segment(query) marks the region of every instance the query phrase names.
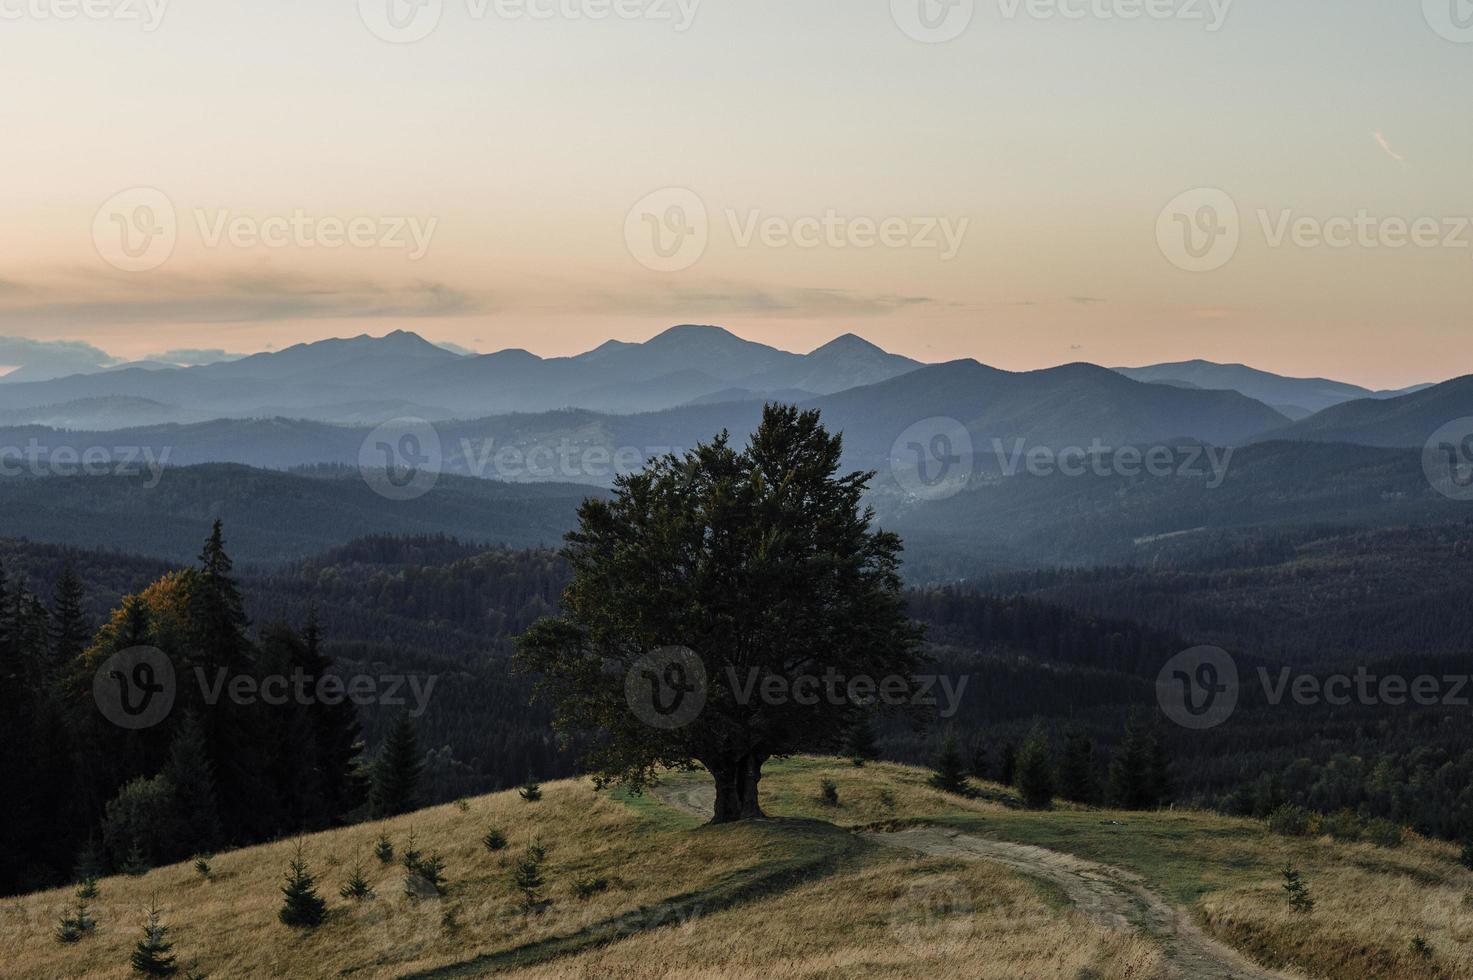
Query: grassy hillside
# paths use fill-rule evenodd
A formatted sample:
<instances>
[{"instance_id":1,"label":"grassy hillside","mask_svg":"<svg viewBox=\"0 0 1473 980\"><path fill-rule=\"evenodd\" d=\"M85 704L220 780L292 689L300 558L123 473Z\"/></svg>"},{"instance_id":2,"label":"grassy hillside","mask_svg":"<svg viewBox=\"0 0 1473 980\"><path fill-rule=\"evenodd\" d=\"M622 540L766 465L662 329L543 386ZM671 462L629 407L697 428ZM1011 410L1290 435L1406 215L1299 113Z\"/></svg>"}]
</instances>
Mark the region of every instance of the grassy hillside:
<instances>
[{"instance_id":1,"label":"grassy hillside","mask_svg":"<svg viewBox=\"0 0 1473 980\"><path fill-rule=\"evenodd\" d=\"M216 855L209 880L188 864L103 881L94 907L97 929L72 946L53 939L54 925L71 892L55 891L0 902L0 958L7 976L122 978L148 902L161 906L181 963L224 977L722 976L727 977L1164 977L1201 931L1230 942L1269 967L1290 967L1312 977L1454 977L1473 972L1473 874L1458 866L1453 848L1413 839L1397 850L1273 836L1260 824L1193 813L1116 813L1063 807L1043 814L1019 810L1007 791L987 785L975 801L945 796L925 786L925 772L889 764L855 769L833 760L797 759L773 765L764 786L770 822L707 828L680 804L703 789L697 776L676 776L659 797L596 793L585 780L549 784L536 804L505 793L305 838L305 854L330 909L327 921L315 931L294 931L275 920L291 842ZM401 854L412 831L418 850L443 854L449 888L444 898L405 898L400 865L377 861L373 842L386 832ZM512 876L514 863L538 837L546 847L544 911L526 914ZM1161 902L1150 915L1119 921L1076 902L1074 884ZM1032 843L1050 851L1015 848L1039 866L908 849L909 835L917 841L952 841L978 850ZM1299 867L1317 904L1307 917L1290 913L1279 887L1285 863ZM361 903L338 897L338 888L360 860L378 893ZM480 840L493 826L504 831L510 846L492 854ZM822 779L837 783L839 806L819 800ZM1419 935L1431 953L1425 957L1411 948Z\"/></svg>"}]
</instances>

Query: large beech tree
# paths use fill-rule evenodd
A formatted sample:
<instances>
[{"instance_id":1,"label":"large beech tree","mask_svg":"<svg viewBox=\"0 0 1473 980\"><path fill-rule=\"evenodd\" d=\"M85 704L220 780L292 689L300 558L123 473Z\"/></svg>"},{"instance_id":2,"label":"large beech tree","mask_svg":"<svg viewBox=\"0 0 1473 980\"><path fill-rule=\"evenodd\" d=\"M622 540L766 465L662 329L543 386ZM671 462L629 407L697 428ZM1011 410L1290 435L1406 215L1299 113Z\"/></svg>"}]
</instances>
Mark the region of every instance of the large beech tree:
<instances>
[{"instance_id":1,"label":"large beech tree","mask_svg":"<svg viewBox=\"0 0 1473 980\"><path fill-rule=\"evenodd\" d=\"M662 767L708 769L716 783L715 823L763 816L757 789L765 761L794 753L837 750L885 681L886 702L909 700L920 663L919 632L906 617L898 572L901 543L896 535L872 528L873 513L860 502L872 473L839 474L842 438L824 431L817 412L770 405L746 449L733 449L725 433L687 453L654 460L644 471L617 479L612 500L587 499L564 552L573 572L560 617L537 622L519 641L519 665L540 676L538 690L552 701L559 730L596 732L589 762L600 783L621 782L642 790ZM686 647L699 659L670 680L702 687L686 693L705 701L695 718L677 728L654 724L634 704L648 655L669 647Z\"/></svg>"}]
</instances>

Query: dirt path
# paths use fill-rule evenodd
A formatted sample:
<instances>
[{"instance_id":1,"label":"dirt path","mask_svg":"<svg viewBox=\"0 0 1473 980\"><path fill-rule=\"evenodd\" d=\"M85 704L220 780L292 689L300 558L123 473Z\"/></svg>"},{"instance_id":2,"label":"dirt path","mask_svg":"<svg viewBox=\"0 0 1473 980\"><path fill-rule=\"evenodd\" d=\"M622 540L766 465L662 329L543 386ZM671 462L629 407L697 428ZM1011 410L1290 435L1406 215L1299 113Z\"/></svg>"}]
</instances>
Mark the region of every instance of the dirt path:
<instances>
[{"instance_id":1,"label":"dirt path","mask_svg":"<svg viewBox=\"0 0 1473 980\"><path fill-rule=\"evenodd\" d=\"M1160 941L1170 963L1185 980L1292 980L1299 975L1269 971L1255 965L1233 949L1211 938L1186 916L1147 889L1136 876L1127 871L1042 848L967 835L942 827L919 827L891 833L867 832L862 836L875 843L941 857L994 862L1058 886L1080 912L1111 928L1136 928ZM714 809L714 788L707 784L678 782L657 786L655 794L672 806L708 818Z\"/></svg>"}]
</instances>

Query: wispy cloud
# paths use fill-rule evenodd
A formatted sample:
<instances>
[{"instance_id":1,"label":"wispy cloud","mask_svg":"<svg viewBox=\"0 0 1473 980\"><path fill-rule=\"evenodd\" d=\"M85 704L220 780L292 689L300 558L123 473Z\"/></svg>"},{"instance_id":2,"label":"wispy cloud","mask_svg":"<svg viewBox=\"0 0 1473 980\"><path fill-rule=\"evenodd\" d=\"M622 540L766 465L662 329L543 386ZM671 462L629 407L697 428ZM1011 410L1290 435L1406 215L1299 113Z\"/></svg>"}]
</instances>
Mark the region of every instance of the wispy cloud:
<instances>
[{"instance_id":1,"label":"wispy cloud","mask_svg":"<svg viewBox=\"0 0 1473 980\"><path fill-rule=\"evenodd\" d=\"M485 311L490 307L485 299L437 281L382 282L364 279L318 277L270 270L205 278L157 273L144 277L103 277L63 272L32 282L11 284L12 288L0 293L0 322L33 327L38 324L89 325L107 323L237 323L308 319L355 318L415 318L453 316Z\"/></svg>"},{"instance_id":2,"label":"wispy cloud","mask_svg":"<svg viewBox=\"0 0 1473 980\"><path fill-rule=\"evenodd\" d=\"M1406 158L1395 150L1381 131L1375 131L1372 135L1376 142L1385 153L1392 159L1400 164L1405 164Z\"/></svg>"}]
</instances>

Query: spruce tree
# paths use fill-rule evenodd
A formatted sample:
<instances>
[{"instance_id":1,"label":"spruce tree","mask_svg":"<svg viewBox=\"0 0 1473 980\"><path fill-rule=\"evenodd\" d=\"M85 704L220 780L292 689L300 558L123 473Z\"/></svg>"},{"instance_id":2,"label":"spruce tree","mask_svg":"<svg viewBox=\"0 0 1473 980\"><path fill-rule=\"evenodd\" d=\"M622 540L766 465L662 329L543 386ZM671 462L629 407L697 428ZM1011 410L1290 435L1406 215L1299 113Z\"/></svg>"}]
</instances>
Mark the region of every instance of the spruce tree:
<instances>
[{"instance_id":1,"label":"spruce tree","mask_svg":"<svg viewBox=\"0 0 1473 980\"><path fill-rule=\"evenodd\" d=\"M541 800L542 796L542 792L539 784L534 780L529 778L527 782L518 790L519 795L524 802L536 802Z\"/></svg>"},{"instance_id":2,"label":"spruce tree","mask_svg":"<svg viewBox=\"0 0 1473 980\"><path fill-rule=\"evenodd\" d=\"M1017 775L1018 750L1012 741L1008 741L1002 746L999 765L999 782L1006 786L1015 786Z\"/></svg>"},{"instance_id":3,"label":"spruce tree","mask_svg":"<svg viewBox=\"0 0 1473 980\"><path fill-rule=\"evenodd\" d=\"M407 714L401 714L389 732L382 750L373 768L372 807L375 818L384 818L408 812L415 808L422 769L422 757L413 723Z\"/></svg>"},{"instance_id":4,"label":"spruce tree","mask_svg":"<svg viewBox=\"0 0 1473 980\"><path fill-rule=\"evenodd\" d=\"M313 928L321 924L326 914L326 902L315 892L316 878L308 871L304 854L304 844L298 841L281 890L284 897L282 907L279 911L279 918L282 923L292 927Z\"/></svg>"},{"instance_id":5,"label":"spruce tree","mask_svg":"<svg viewBox=\"0 0 1473 980\"><path fill-rule=\"evenodd\" d=\"M373 896L374 891L366 877L361 860L356 861L347 880L338 893L343 898L361 902Z\"/></svg>"},{"instance_id":6,"label":"spruce tree","mask_svg":"<svg viewBox=\"0 0 1473 980\"><path fill-rule=\"evenodd\" d=\"M516 862L513 875L514 884L523 894L523 908L528 911L538 910L543 905L540 891L546 883L541 868L541 861L535 854L529 854Z\"/></svg>"},{"instance_id":7,"label":"spruce tree","mask_svg":"<svg viewBox=\"0 0 1473 980\"><path fill-rule=\"evenodd\" d=\"M483 836L482 841L485 848L491 852L495 852L505 849L508 843L506 835L499 828L492 828Z\"/></svg>"},{"instance_id":8,"label":"spruce tree","mask_svg":"<svg viewBox=\"0 0 1473 980\"><path fill-rule=\"evenodd\" d=\"M1026 741L1018 759L1017 788L1025 804L1032 809L1044 809L1050 806L1054 792L1052 764L1047 739L1041 728L1035 728Z\"/></svg>"},{"instance_id":9,"label":"spruce tree","mask_svg":"<svg viewBox=\"0 0 1473 980\"><path fill-rule=\"evenodd\" d=\"M933 766L933 773L929 780L931 785L938 789L950 793L964 795L969 792L966 770L954 737L948 733Z\"/></svg>"},{"instance_id":10,"label":"spruce tree","mask_svg":"<svg viewBox=\"0 0 1473 980\"><path fill-rule=\"evenodd\" d=\"M1138 810L1151 809L1158 805L1164 777L1164 758L1155 739L1150 736L1139 719L1133 718L1127 722L1124 740L1111 761L1108 778L1109 803L1123 809Z\"/></svg>"},{"instance_id":11,"label":"spruce tree","mask_svg":"<svg viewBox=\"0 0 1473 980\"><path fill-rule=\"evenodd\" d=\"M1297 914L1308 914L1313 911L1315 903L1299 871L1291 866L1287 866L1282 870L1283 882L1282 887L1285 892L1291 911Z\"/></svg>"},{"instance_id":12,"label":"spruce tree","mask_svg":"<svg viewBox=\"0 0 1473 980\"><path fill-rule=\"evenodd\" d=\"M861 715L849 732L844 752L856 767L862 767L865 763L879 759L880 755L875 733L869 715L866 713Z\"/></svg>"},{"instance_id":13,"label":"spruce tree","mask_svg":"<svg viewBox=\"0 0 1473 980\"><path fill-rule=\"evenodd\" d=\"M139 975L151 977L172 977L180 971L173 952L173 943L167 939L167 927L162 924L160 911L156 905L150 905L146 913L147 917L143 936L137 943L130 957L133 971Z\"/></svg>"},{"instance_id":14,"label":"spruce tree","mask_svg":"<svg viewBox=\"0 0 1473 980\"><path fill-rule=\"evenodd\" d=\"M81 657L87 645L91 632L84 610L85 591L72 566L68 565L63 571L56 588L51 608L50 627L52 652L54 660L59 667L73 663Z\"/></svg>"},{"instance_id":15,"label":"spruce tree","mask_svg":"<svg viewBox=\"0 0 1473 980\"><path fill-rule=\"evenodd\" d=\"M381 833L375 844L374 851L375 855L380 862L386 864L392 861L394 857L394 847L387 833Z\"/></svg>"},{"instance_id":16,"label":"spruce tree","mask_svg":"<svg viewBox=\"0 0 1473 980\"><path fill-rule=\"evenodd\" d=\"M990 755L987 745L983 740L978 739L973 742L970 755L969 766L971 775L982 782L991 778Z\"/></svg>"},{"instance_id":17,"label":"spruce tree","mask_svg":"<svg viewBox=\"0 0 1473 980\"><path fill-rule=\"evenodd\" d=\"M194 713L190 712L183 719L170 745L170 757L164 772L173 788L174 796L174 826L170 846L179 854L211 852L221 841L223 832L216 795L214 771L209 756L203 729Z\"/></svg>"},{"instance_id":18,"label":"spruce tree","mask_svg":"<svg viewBox=\"0 0 1473 980\"><path fill-rule=\"evenodd\" d=\"M1092 743L1087 735L1078 729L1072 729L1066 734L1058 770L1058 789L1061 796L1068 800L1086 804L1095 802L1098 795L1094 766Z\"/></svg>"}]
</instances>

